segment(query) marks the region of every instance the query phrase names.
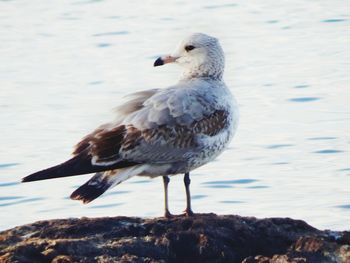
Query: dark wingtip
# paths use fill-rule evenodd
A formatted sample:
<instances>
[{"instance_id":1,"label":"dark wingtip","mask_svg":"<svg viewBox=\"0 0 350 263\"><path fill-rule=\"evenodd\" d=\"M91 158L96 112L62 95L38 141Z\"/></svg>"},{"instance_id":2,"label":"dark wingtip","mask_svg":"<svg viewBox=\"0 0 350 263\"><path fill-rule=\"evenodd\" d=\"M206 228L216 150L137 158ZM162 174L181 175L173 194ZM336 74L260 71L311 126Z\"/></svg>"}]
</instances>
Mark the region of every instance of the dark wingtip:
<instances>
[{"instance_id":1,"label":"dark wingtip","mask_svg":"<svg viewBox=\"0 0 350 263\"><path fill-rule=\"evenodd\" d=\"M154 63L154 67L164 65L164 62L160 56Z\"/></svg>"},{"instance_id":2,"label":"dark wingtip","mask_svg":"<svg viewBox=\"0 0 350 263\"><path fill-rule=\"evenodd\" d=\"M23 183L37 181L42 179L38 178L38 174L42 172L41 171L36 173L35 173L27 176L21 179L22 184Z\"/></svg>"}]
</instances>

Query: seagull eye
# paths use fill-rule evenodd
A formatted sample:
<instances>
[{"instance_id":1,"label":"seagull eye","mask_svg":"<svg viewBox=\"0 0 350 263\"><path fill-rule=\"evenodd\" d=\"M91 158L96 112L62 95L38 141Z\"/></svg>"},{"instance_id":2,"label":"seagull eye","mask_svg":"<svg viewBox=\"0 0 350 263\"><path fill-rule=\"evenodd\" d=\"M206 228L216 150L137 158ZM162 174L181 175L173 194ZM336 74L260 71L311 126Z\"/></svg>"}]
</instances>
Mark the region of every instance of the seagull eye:
<instances>
[{"instance_id":1,"label":"seagull eye","mask_svg":"<svg viewBox=\"0 0 350 263\"><path fill-rule=\"evenodd\" d=\"M194 47L196 46L191 45L187 45L186 47L185 45L185 50L188 52L196 48Z\"/></svg>"}]
</instances>

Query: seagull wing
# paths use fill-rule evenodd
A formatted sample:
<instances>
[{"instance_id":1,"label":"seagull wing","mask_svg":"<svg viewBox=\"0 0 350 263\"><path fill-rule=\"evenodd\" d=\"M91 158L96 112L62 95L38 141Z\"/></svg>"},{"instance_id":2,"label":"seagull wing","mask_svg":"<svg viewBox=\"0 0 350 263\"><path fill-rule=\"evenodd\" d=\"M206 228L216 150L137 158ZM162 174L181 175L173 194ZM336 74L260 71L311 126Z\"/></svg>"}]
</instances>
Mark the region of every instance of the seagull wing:
<instances>
[{"instance_id":1,"label":"seagull wing","mask_svg":"<svg viewBox=\"0 0 350 263\"><path fill-rule=\"evenodd\" d=\"M210 92L205 92L205 86L201 90L194 88L187 88L182 85L176 86L163 90L153 90L136 93L124 104L118 108L119 118L116 122L101 126L78 143L73 153L76 156L64 163L35 173L24 178L24 182L76 175L118 169L146 163L159 164L186 161L187 156L201 148L201 138L215 136L228 126L228 111L216 107L215 96Z\"/></svg>"},{"instance_id":2,"label":"seagull wing","mask_svg":"<svg viewBox=\"0 0 350 263\"><path fill-rule=\"evenodd\" d=\"M131 99L117 109L118 115L123 117L117 123L104 125L87 136L77 145L74 154L79 155L87 150L93 165L105 166L107 170L121 162L128 162L134 164L142 164L146 163L157 164L185 161L189 153L198 151L201 147L201 139L215 136L229 126L229 111L220 106L216 101L215 92L211 91L210 87L197 85L182 84L166 89L140 92L130 96Z\"/></svg>"}]
</instances>

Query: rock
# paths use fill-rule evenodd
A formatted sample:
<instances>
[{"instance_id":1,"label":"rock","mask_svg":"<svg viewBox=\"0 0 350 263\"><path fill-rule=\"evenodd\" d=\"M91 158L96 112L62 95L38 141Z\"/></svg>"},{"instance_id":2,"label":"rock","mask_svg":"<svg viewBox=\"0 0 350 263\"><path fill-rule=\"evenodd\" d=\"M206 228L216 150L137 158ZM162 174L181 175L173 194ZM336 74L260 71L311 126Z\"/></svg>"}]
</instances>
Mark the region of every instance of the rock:
<instances>
[{"instance_id":1,"label":"rock","mask_svg":"<svg viewBox=\"0 0 350 263\"><path fill-rule=\"evenodd\" d=\"M102 263L113 262L218 262L271 263L333 263L350 263L350 232L319 231L302 221L285 218L276 218L260 219L230 215L198 214L192 217L177 216L171 219L158 218L148 219L121 217L68 219L41 221L0 232L0 262L51 262L58 263L81 262L98 262Z\"/></svg>"}]
</instances>

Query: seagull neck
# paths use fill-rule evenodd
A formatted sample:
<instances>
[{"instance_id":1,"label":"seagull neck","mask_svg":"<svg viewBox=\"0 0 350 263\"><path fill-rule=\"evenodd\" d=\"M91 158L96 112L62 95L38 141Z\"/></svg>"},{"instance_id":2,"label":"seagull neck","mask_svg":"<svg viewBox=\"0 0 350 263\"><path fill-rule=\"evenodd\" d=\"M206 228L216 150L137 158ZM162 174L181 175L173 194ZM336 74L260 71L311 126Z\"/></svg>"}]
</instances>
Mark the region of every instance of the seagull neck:
<instances>
[{"instance_id":1,"label":"seagull neck","mask_svg":"<svg viewBox=\"0 0 350 263\"><path fill-rule=\"evenodd\" d=\"M188 70L190 71L187 71L183 72L181 79L184 80L189 80L197 78L208 79L212 80L221 81L223 76L223 72L222 71L214 72L196 71Z\"/></svg>"}]
</instances>

